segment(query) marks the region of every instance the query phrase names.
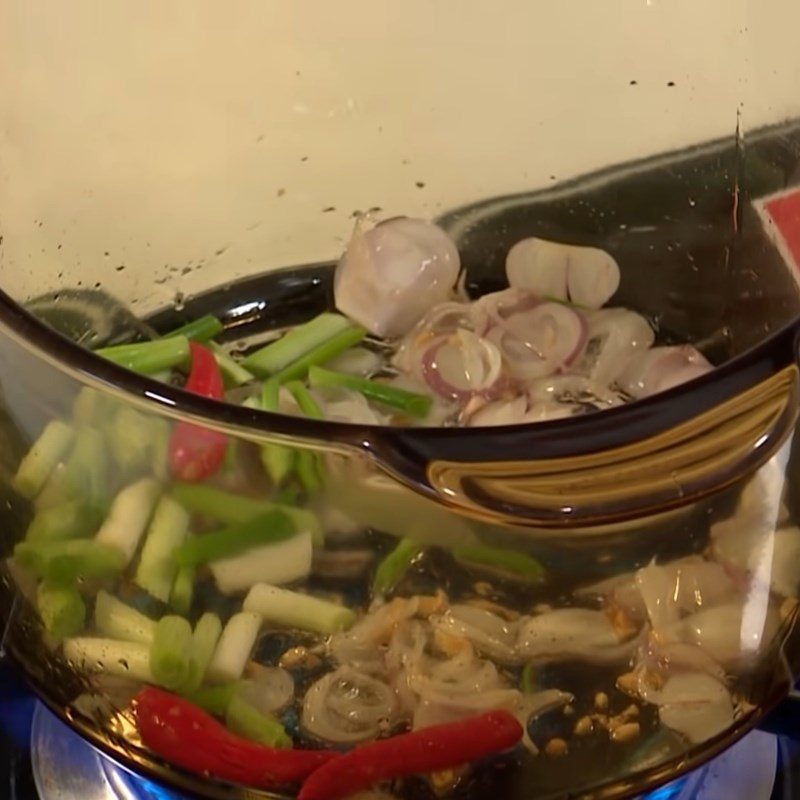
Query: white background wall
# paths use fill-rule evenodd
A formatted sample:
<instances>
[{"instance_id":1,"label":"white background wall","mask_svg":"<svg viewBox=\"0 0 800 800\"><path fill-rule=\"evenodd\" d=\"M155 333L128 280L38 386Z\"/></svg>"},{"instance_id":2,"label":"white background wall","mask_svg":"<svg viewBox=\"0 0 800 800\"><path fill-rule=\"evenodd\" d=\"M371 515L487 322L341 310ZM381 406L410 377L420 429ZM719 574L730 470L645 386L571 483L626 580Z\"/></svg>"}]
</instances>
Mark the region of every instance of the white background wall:
<instances>
[{"instance_id":1,"label":"white background wall","mask_svg":"<svg viewBox=\"0 0 800 800\"><path fill-rule=\"evenodd\" d=\"M739 108L749 128L800 114L800 4L795 0L276 0L106 0L8 0L0 5L0 226L3 238L0 284L18 297L60 285L101 281L114 291L148 306L167 303L178 288L186 293L263 268L336 257L349 232L351 211L381 205L387 212L432 215L477 198L542 186L601 166L733 133ZM194 266L202 259L205 267L159 286L154 280L172 275L164 266Z\"/></svg>"}]
</instances>

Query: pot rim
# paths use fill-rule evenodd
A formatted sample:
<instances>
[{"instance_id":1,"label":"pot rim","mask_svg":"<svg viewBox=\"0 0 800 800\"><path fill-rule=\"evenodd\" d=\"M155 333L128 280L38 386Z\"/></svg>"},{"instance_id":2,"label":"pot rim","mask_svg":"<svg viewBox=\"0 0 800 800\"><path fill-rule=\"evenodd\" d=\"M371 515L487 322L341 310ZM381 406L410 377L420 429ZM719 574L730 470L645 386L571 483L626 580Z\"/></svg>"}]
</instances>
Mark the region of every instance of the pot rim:
<instances>
[{"instance_id":1,"label":"pot rim","mask_svg":"<svg viewBox=\"0 0 800 800\"><path fill-rule=\"evenodd\" d=\"M134 372L100 357L49 327L0 289L0 329L27 351L84 384L106 391L115 391L172 418L188 418L212 428L221 426L240 432L252 432L349 446L366 452L423 440L431 459L456 457L469 462L482 461L481 450L496 458L503 446L523 437L528 444L540 443L539 457L568 457L646 438L713 407L766 378L796 360L795 340L800 330L800 319L792 321L755 347L714 368L710 373L651 397L577 417L496 427L455 428L414 426L385 426L300 418L205 398ZM603 420L601 436L594 435L598 418ZM482 439L489 445L475 449Z\"/></svg>"}]
</instances>

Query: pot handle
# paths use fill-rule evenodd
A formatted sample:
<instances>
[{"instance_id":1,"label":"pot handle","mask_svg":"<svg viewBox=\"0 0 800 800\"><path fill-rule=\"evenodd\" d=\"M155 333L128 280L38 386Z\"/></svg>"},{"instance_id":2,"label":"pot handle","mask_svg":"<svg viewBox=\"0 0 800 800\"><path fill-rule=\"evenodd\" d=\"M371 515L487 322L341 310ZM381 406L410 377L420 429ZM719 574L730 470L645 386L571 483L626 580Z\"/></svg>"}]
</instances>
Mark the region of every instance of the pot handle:
<instances>
[{"instance_id":1,"label":"pot handle","mask_svg":"<svg viewBox=\"0 0 800 800\"><path fill-rule=\"evenodd\" d=\"M702 499L750 475L773 456L793 430L800 406L800 373L797 366L799 319L753 350L692 383L633 404L568 420L483 430L477 439L474 431L462 429L386 429L364 444L386 470L407 484L467 515L501 524L571 528L610 524L662 513Z\"/></svg>"}]
</instances>

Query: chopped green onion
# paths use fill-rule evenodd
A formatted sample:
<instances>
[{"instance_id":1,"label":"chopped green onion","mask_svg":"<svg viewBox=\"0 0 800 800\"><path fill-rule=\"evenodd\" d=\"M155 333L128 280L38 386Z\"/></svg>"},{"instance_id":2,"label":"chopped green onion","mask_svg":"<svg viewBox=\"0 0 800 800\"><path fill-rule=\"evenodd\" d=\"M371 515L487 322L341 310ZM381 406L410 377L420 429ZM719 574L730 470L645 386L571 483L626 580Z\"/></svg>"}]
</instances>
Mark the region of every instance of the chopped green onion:
<instances>
[{"instance_id":1,"label":"chopped green onion","mask_svg":"<svg viewBox=\"0 0 800 800\"><path fill-rule=\"evenodd\" d=\"M65 464L62 479L68 496L84 500L92 509L106 509L108 498L108 460L103 437L96 429L84 427L78 431L72 451Z\"/></svg>"},{"instance_id":2,"label":"chopped green onion","mask_svg":"<svg viewBox=\"0 0 800 800\"><path fill-rule=\"evenodd\" d=\"M63 650L65 658L79 669L95 671L149 683L155 683L150 667L150 652L148 646L137 642L123 642L110 639L85 637L79 637L64 640Z\"/></svg>"},{"instance_id":3,"label":"chopped green onion","mask_svg":"<svg viewBox=\"0 0 800 800\"><path fill-rule=\"evenodd\" d=\"M242 676L246 664L249 659L256 641L261 625L261 618L256 614L245 611L234 615L228 622L223 630L215 649L213 656L206 672L206 679L212 683L224 683L237 680Z\"/></svg>"},{"instance_id":4,"label":"chopped green onion","mask_svg":"<svg viewBox=\"0 0 800 800\"><path fill-rule=\"evenodd\" d=\"M346 329L351 328L350 320L340 315L326 312L305 323L291 329L280 338L261 348L244 359L243 366L261 378L278 373L307 353Z\"/></svg>"},{"instance_id":5,"label":"chopped green onion","mask_svg":"<svg viewBox=\"0 0 800 800\"><path fill-rule=\"evenodd\" d=\"M358 392L368 399L400 410L414 417L423 418L429 413L433 401L431 397L403 390L380 381L334 372L320 367L314 366L309 369L308 377L310 385L314 388L321 388L338 387L350 389Z\"/></svg>"},{"instance_id":6,"label":"chopped green onion","mask_svg":"<svg viewBox=\"0 0 800 800\"><path fill-rule=\"evenodd\" d=\"M172 488L172 494L187 511L208 517L222 523L229 524L243 523L270 511L279 510L296 520L299 528L307 526L317 517L308 511L257 499L200 484L176 483Z\"/></svg>"},{"instance_id":7,"label":"chopped green onion","mask_svg":"<svg viewBox=\"0 0 800 800\"><path fill-rule=\"evenodd\" d=\"M172 495L187 511L213 519L223 524L232 525L246 522L271 511L279 510L288 516L294 523L298 531L309 530L316 544L321 544L323 540L323 532L317 516L312 511L295 507L288 504L258 500L200 484L178 483L172 487Z\"/></svg>"},{"instance_id":8,"label":"chopped green onion","mask_svg":"<svg viewBox=\"0 0 800 800\"><path fill-rule=\"evenodd\" d=\"M79 538L93 535L100 523L101 519L97 511L89 508L81 500L72 500L62 504L40 510L34 516L26 532L26 540L36 541Z\"/></svg>"},{"instance_id":9,"label":"chopped green onion","mask_svg":"<svg viewBox=\"0 0 800 800\"><path fill-rule=\"evenodd\" d=\"M118 466L125 472L133 472L143 470L149 466L156 438L153 422L144 415L129 407L123 406L117 410L106 429L110 449L113 457Z\"/></svg>"},{"instance_id":10,"label":"chopped green onion","mask_svg":"<svg viewBox=\"0 0 800 800\"><path fill-rule=\"evenodd\" d=\"M198 565L230 557L264 544L273 543L287 539L295 535L297 531L291 518L281 510L273 509L247 521L215 532L194 536L174 551L175 562L180 566Z\"/></svg>"},{"instance_id":11,"label":"chopped green onion","mask_svg":"<svg viewBox=\"0 0 800 800\"><path fill-rule=\"evenodd\" d=\"M21 597L25 598L31 603L35 605L38 586L39 582L35 574L28 568L22 565L13 555L5 559L4 564L5 570L13 582L15 589Z\"/></svg>"},{"instance_id":12,"label":"chopped green onion","mask_svg":"<svg viewBox=\"0 0 800 800\"><path fill-rule=\"evenodd\" d=\"M85 622L86 608L83 600L80 594L74 586L54 585L44 582L39 585L37 593L37 606L48 633L59 639L68 636L75 636L83 627Z\"/></svg>"},{"instance_id":13,"label":"chopped green onion","mask_svg":"<svg viewBox=\"0 0 800 800\"><path fill-rule=\"evenodd\" d=\"M113 501L108 515L94 539L99 543L115 547L124 554L126 566L131 561L139 545L140 540L146 529L161 491L158 482L151 478L144 478L121 490Z\"/></svg>"},{"instance_id":14,"label":"chopped green onion","mask_svg":"<svg viewBox=\"0 0 800 800\"><path fill-rule=\"evenodd\" d=\"M63 505L73 500L81 501L94 513L104 513L107 507L108 477L108 460L103 439L99 432L89 427L82 427L76 434L72 449L66 461L56 466L35 502L37 509L41 510Z\"/></svg>"},{"instance_id":15,"label":"chopped green onion","mask_svg":"<svg viewBox=\"0 0 800 800\"><path fill-rule=\"evenodd\" d=\"M133 344L120 345L96 350L96 354L130 370L146 374L151 374L176 367L186 363L190 358L189 340L184 336L175 336L168 338Z\"/></svg>"},{"instance_id":16,"label":"chopped green onion","mask_svg":"<svg viewBox=\"0 0 800 800\"><path fill-rule=\"evenodd\" d=\"M211 714L218 717L224 717L231 701L240 689L239 681L235 681L214 686L205 687L185 693L187 700Z\"/></svg>"},{"instance_id":17,"label":"chopped green onion","mask_svg":"<svg viewBox=\"0 0 800 800\"><path fill-rule=\"evenodd\" d=\"M77 425L93 425L99 429L106 423L117 406L113 398L93 388L85 387L76 395L73 405L72 412L73 422Z\"/></svg>"},{"instance_id":18,"label":"chopped green onion","mask_svg":"<svg viewBox=\"0 0 800 800\"><path fill-rule=\"evenodd\" d=\"M539 582L544 576L544 569L539 561L529 555L516 551L481 545L460 545L453 548L453 555L457 560L501 570L512 574L531 582Z\"/></svg>"},{"instance_id":19,"label":"chopped green onion","mask_svg":"<svg viewBox=\"0 0 800 800\"><path fill-rule=\"evenodd\" d=\"M274 379L280 383L284 383L291 380L305 378L310 367L326 363L361 341L367 333L363 328L351 327L341 331L294 361L274 375Z\"/></svg>"},{"instance_id":20,"label":"chopped green onion","mask_svg":"<svg viewBox=\"0 0 800 800\"><path fill-rule=\"evenodd\" d=\"M165 339L181 336L193 341L201 343L206 343L215 337L224 330L224 326L218 318L210 314L208 314L189 322L182 326L171 331L162 337Z\"/></svg>"},{"instance_id":21,"label":"chopped green onion","mask_svg":"<svg viewBox=\"0 0 800 800\"><path fill-rule=\"evenodd\" d=\"M322 477L324 473L324 468L319 454L303 449L298 449L295 454L295 469L299 480L305 490L310 494L319 490L322 486ZM322 419L323 415L321 409L305 386L299 381L291 381L285 385L296 401L302 412L308 417L314 419Z\"/></svg>"},{"instance_id":22,"label":"chopped green onion","mask_svg":"<svg viewBox=\"0 0 800 800\"><path fill-rule=\"evenodd\" d=\"M72 539L74 540L26 541L21 542L15 547L14 555L20 564L46 580L61 584L67 584L82 579L111 577L119 574L124 568L124 560L122 555L117 549L86 539Z\"/></svg>"},{"instance_id":23,"label":"chopped green onion","mask_svg":"<svg viewBox=\"0 0 800 800\"><path fill-rule=\"evenodd\" d=\"M94 622L96 630L101 634L111 639L138 642L150 646L153 641L156 629L156 622L109 593L101 590L96 596L94 615Z\"/></svg>"},{"instance_id":24,"label":"chopped green onion","mask_svg":"<svg viewBox=\"0 0 800 800\"><path fill-rule=\"evenodd\" d=\"M322 411L308 390L301 381L291 381L285 385L296 401L301 410L306 417L313 419L323 419Z\"/></svg>"},{"instance_id":25,"label":"chopped green onion","mask_svg":"<svg viewBox=\"0 0 800 800\"><path fill-rule=\"evenodd\" d=\"M522 668L520 679L520 687L523 693L530 694L534 692L536 688L534 668L533 663L528 663Z\"/></svg>"},{"instance_id":26,"label":"chopped green onion","mask_svg":"<svg viewBox=\"0 0 800 800\"><path fill-rule=\"evenodd\" d=\"M252 587L245 599L243 606L245 610L259 614L266 621L287 627L327 634L333 633L347 628L355 621L355 615L352 610L342 605L300 593L260 583Z\"/></svg>"},{"instance_id":27,"label":"chopped green onion","mask_svg":"<svg viewBox=\"0 0 800 800\"><path fill-rule=\"evenodd\" d=\"M392 590L402 578L411 564L422 554L423 550L419 543L412 539L403 538L390 553L385 556L376 569L372 589L374 597L386 594Z\"/></svg>"},{"instance_id":28,"label":"chopped green onion","mask_svg":"<svg viewBox=\"0 0 800 800\"><path fill-rule=\"evenodd\" d=\"M65 466L63 462L60 462L51 473L41 491L35 498L33 502L34 508L38 511L52 508L56 506L64 505L74 499L67 490L64 477L65 473Z\"/></svg>"},{"instance_id":29,"label":"chopped green onion","mask_svg":"<svg viewBox=\"0 0 800 800\"><path fill-rule=\"evenodd\" d=\"M150 652L150 667L156 682L167 689L176 690L186 685L191 677L191 660L192 632L190 624L185 618L174 615L166 615L158 622Z\"/></svg>"},{"instance_id":30,"label":"chopped green onion","mask_svg":"<svg viewBox=\"0 0 800 800\"><path fill-rule=\"evenodd\" d=\"M260 446L261 461L267 473L275 486L280 486L288 477L292 471L296 456L294 449L284 445L272 443L266 443ZM260 406L264 411L275 412L279 411L279 400L280 384L274 379L269 379L263 384Z\"/></svg>"},{"instance_id":31,"label":"chopped green onion","mask_svg":"<svg viewBox=\"0 0 800 800\"><path fill-rule=\"evenodd\" d=\"M276 494L274 500L275 504L281 507L289 506L294 511L301 511L295 507L299 501L300 495L299 490L295 487L286 487ZM304 514L310 514L313 518L313 526L311 526L316 528L312 532L315 542L321 543L322 539L321 529L318 536L316 530L319 526L316 516L308 510L304 510ZM304 527L301 523L300 517L295 514L293 516L299 527Z\"/></svg>"},{"instance_id":32,"label":"chopped green onion","mask_svg":"<svg viewBox=\"0 0 800 800\"><path fill-rule=\"evenodd\" d=\"M265 381L262 386L261 399L259 407L266 411L275 412L279 412L280 385L278 381L273 378Z\"/></svg>"},{"instance_id":33,"label":"chopped green onion","mask_svg":"<svg viewBox=\"0 0 800 800\"><path fill-rule=\"evenodd\" d=\"M295 468L300 483L307 493L312 494L320 490L322 486L322 479L320 473L320 465L316 454L306 450L300 450L296 453Z\"/></svg>"},{"instance_id":34,"label":"chopped green onion","mask_svg":"<svg viewBox=\"0 0 800 800\"><path fill-rule=\"evenodd\" d=\"M186 685L187 691L195 691L202 685L207 671L213 657L222 632L222 625L218 615L207 611L197 623L192 635L191 654L191 673Z\"/></svg>"},{"instance_id":35,"label":"chopped green onion","mask_svg":"<svg viewBox=\"0 0 800 800\"><path fill-rule=\"evenodd\" d=\"M191 608L194 590L194 584L196 573L196 569L192 566L178 567L169 597L169 606L177 613L183 615L188 615Z\"/></svg>"},{"instance_id":36,"label":"chopped green onion","mask_svg":"<svg viewBox=\"0 0 800 800\"><path fill-rule=\"evenodd\" d=\"M228 441L225 451L221 469L223 473L228 473L235 472L240 463L239 454L239 449L240 441L232 436Z\"/></svg>"},{"instance_id":37,"label":"chopped green onion","mask_svg":"<svg viewBox=\"0 0 800 800\"><path fill-rule=\"evenodd\" d=\"M226 353L223 347L215 342L210 342L209 346L213 353L218 366L225 380L230 384L237 386L243 385L255 380L255 376Z\"/></svg>"},{"instance_id":38,"label":"chopped green onion","mask_svg":"<svg viewBox=\"0 0 800 800\"><path fill-rule=\"evenodd\" d=\"M75 432L72 427L59 420L53 420L47 424L42 433L21 462L16 474L12 480L13 489L27 499L31 499L37 495L44 486L48 478L58 463L66 454L74 440Z\"/></svg>"},{"instance_id":39,"label":"chopped green onion","mask_svg":"<svg viewBox=\"0 0 800 800\"><path fill-rule=\"evenodd\" d=\"M45 577L55 581L66 583L85 579L114 577L120 574L125 566L122 554L114 548L102 545L92 540L65 540L63 547L50 554L44 573Z\"/></svg>"},{"instance_id":40,"label":"chopped green onion","mask_svg":"<svg viewBox=\"0 0 800 800\"><path fill-rule=\"evenodd\" d=\"M157 505L144 542L134 582L152 596L166 603L169 599L178 566L174 558L174 551L184 543L189 530L189 515L179 503L169 496L163 496Z\"/></svg>"},{"instance_id":41,"label":"chopped green onion","mask_svg":"<svg viewBox=\"0 0 800 800\"><path fill-rule=\"evenodd\" d=\"M169 423L163 419L152 419L152 450L151 463L154 476L161 481L165 481L169 475L169 446L171 429Z\"/></svg>"},{"instance_id":42,"label":"chopped green onion","mask_svg":"<svg viewBox=\"0 0 800 800\"><path fill-rule=\"evenodd\" d=\"M226 726L232 733L271 748L292 748L292 741L283 726L274 716L261 713L254 708L235 691L231 697L225 713Z\"/></svg>"}]
</instances>

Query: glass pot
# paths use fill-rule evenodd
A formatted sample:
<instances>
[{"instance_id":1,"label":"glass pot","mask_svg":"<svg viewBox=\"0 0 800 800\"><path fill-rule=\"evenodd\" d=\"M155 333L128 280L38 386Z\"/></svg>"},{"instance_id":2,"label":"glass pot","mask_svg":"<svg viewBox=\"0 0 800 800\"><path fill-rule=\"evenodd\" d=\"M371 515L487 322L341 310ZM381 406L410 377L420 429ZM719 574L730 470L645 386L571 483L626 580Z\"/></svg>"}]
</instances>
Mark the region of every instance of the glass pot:
<instances>
[{"instance_id":1,"label":"glass pot","mask_svg":"<svg viewBox=\"0 0 800 800\"><path fill-rule=\"evenodd\" d=\"M40 583L12 554L38 511L72 507L75 489L64 490L78 444L96 455L79 491L109 497L130 481L151 478L168 494L171 484L156 462L158 433L186 423L227 436L243 454L220 487L259 501L275 496L251 457L266 442L325 457L327 480L308 502L330 545L352 558L343 575L317 565L306 588L366 611L363 584L398 537L413 539L425 554L398 589L400 597L444 591L448 602L482 610L513 639L531 619L552 623L559 647L500 657L503 686L512 687L525 663L534 665L527 693L560 690L560 703L531 717L530 736L539 751L459 776L470 795L626 797L691 768L735 741L787 692L800 671L794 625L800 576L795 433L797 421L798 218L792 202L800 160L800 61L792 44L800 13L792 3L662 4L639 1L600 6L583 1L545 9L529 3L487 4L244 3L233 12L213 3L103 8L79 1L66 8L11 3L2 11L3 95L0 194L0 389L2 393L3 651L19 663L42 699L88 739L127 766L202 797L256 797L260 791L192 774L140 746L128 703L148 670L123 658L65 658L64 643L42 631ZM614 303L647 315L667 340L694 342L717 366L710 374L652 398L567 420L491 429L380 427L302 419L209 400L106 362L88 349L162 331L212 311L224 321L226 342L289 326L331 306L332 269L360 212L386 217L403 214L435 219L456 241L472 296L502 287L504 255L518 239L533 236L601 247L616 257L623 275ZM54 420L72 431L44 484L22 494L13 479L25 454ZM536 558L543 574L533 586L511 582L453 556L477 545ZM136 548L121 580L79 575L87 613L85 636L97 636L92 607L101 588L128 600ZM619 648L599 653L591 625L568 630L555 613L566 608L589 610L609 620ZM237 610L242 592L212 598L204 583L187 612L192 620L212 606L224 620ZM265 624L253 657L272 666L282 627ZM431 790L413 781L393 788L408 795ZM294 675L299 707L311 678ZM152 602L144 610L155 619L166 607Z\"/></svg>"}]
</instances>

